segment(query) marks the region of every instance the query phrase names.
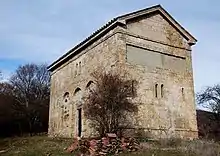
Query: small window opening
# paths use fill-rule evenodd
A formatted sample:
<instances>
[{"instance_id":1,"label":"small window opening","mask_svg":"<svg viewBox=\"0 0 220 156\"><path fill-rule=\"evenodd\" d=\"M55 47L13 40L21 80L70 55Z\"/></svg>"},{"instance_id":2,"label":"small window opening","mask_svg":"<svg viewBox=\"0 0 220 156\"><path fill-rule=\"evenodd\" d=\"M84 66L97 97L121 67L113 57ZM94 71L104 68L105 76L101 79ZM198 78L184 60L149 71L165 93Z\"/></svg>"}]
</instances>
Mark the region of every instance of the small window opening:
<instances>
[{"instance_id":1,"label":"small window opening","mask_svg":"<svg viewBox=\"0 0 220 156\"><path fill-rule=\"evenodd\" d=\"M158 84L155 84L155 96L157 99L158 95Z\"/></svg>"},{"instance_id":2,"label":"small window opening","mask_svg":"<svg viewBox=\"0 0 220 156\"><path fill-rule=\"evenodd\" d=\"M69 92L66 92L63 97L64 99L65 104L67 101L68 103L69 97Z\"/></svg>"},{"instance_id":3,"label":"small window opening","mask_svg":"<svg viewBox=\"0 0 220 156\"><path fill-rule=\"evenodd\" d=\"M78 63L76 63L75 75L79 74L78 73Z\"/></svg>"},{"instance_id":4,"label":"small window opening","mask_svg":"<svg viewBox=\"0 0 220 156\"><path fill-rule=\"evenodd\" d=\"M184 88L181 88L181 91L183 97L184 95Z\"/></svg>"},{"instance_id":5,"label":"small window opening","mask_svg":"<svg viewBox=\"0 0 220 156\"><path fill-rule=\"evenodd\" d=\"M161 84L161 97L164 97L164 86L165 85Z\"/></svg>"},{"instance_id":6,"label":"small window opening","mask_svg":"<svg viewBox=\"0 0 220 156\"><path fill-rule=\"evenodd\" d=\"M81 62L79 62L79 74L81 74Z\"/></svg>"}]
</instances>

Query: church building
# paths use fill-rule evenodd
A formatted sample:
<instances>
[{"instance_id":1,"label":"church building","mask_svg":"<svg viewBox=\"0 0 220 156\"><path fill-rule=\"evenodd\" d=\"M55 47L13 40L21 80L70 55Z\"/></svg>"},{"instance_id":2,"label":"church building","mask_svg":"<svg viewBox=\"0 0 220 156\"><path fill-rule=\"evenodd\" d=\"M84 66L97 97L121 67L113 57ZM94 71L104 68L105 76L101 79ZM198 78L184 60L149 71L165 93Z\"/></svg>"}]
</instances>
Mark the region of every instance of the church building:
<instances>
[{"instance_id":1,"label":"church building","mask_svg":"<svg viewBox=\"0 0 220 156\"><path fill-rule=\"evenodd\" d=\"M74 137L78 136L89 137L95 134L84 116L83 109L83 96L87 94L90 87L94 87L95 83L91 75L94 71L101 67L106 71L117 70L127 70L138 82L137 95L141 103L138 114L133 118L135 127L131 127L135 133L141 132L144 136L155 138L180 137L181 138L198 138L196 115L196 110L194 90L192 62L192 46L196 44L197 40L185 29L160 5L156 5L145 9L122 15L113 19L70 50L49 66L48 68L51 73L51 90L49 120L49 136L70 137Z\"/></svg>"}]
</instances>

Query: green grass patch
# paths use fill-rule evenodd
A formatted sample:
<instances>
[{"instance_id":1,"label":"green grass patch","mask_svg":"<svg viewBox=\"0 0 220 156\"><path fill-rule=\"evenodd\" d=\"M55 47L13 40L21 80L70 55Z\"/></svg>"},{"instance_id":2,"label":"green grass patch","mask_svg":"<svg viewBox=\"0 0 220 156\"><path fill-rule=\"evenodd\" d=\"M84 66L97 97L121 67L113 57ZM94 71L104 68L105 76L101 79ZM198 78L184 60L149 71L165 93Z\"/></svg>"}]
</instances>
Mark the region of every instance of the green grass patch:
<instances>
[{"instance_id":1,"label":"green grass patch","mask_svg":"<svg viewBox=\"0 0 220 156\"><path fill-rule=\"evenodd\" d=\"M70 139L63 139L55 138L57 139L49 138L46 136L36 136L32 137L26 137L8 138L0 140L0 155L7 156L34 156L57 155L70 155L64 150L71 144L72 140Z\"/></svg>"}]
</instances>

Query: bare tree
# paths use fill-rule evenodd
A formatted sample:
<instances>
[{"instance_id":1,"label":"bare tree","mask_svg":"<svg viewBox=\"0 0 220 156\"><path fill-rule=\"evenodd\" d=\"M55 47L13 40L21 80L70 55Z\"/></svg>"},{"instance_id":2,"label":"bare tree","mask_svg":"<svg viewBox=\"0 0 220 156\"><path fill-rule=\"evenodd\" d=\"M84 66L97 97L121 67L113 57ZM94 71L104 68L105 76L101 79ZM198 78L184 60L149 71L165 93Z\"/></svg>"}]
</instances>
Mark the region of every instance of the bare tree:
<instances>
[{"instance_id":1,"label":"bare tree","mask_svg":"<svg viewBox=\"0 0 220 156\"><path fill-rule=\"evenodd\" d=\"M27 118L25 119L27 119L29 126L29 132L31 133L33 129L33 126L40 123L41 117L41 113L45 113L46 110L48 115L49 103L49 84L50 76L47 70L47 66L44 64L40 65L32 64L25 64L27 65L19 66L15 73L11 76L10 81L11 85L14 87L13 90L13 94L17 102L14 108Z\"/></svg>"},{"instance_id":2,"label":"bare tree","mask_svg":"<svg viewBox=\"0 0 220 156\"><path fill-rule=\"evenodd\" d=\"M9 84L10 83L4 82L0 82L0 122L2 118L9 118L7 117L11 115L12 114L7 112L11 111L11 106L14 102L13 96L11 96L13 88L14 87Z\"/></svg>"},{"instance_id":3,"label":"bare tree","mask_svg":"<svg viewBox=\"0 0 220 156\"><path fill-rule=\"evenodd\" d=\"M0 94L5 95L11 95L13 91L13 87L10 83L6 82L0 82Z\"/></svg>"},{"instance_id":4,"label":"bare tree","mask_svg":"<svg viewBox=\"0 0 220 156\"><path fill-rule=\"evenodd\" d=\"M209 109L212 113L213 111L213 115L208 116L209 124L211 124L207 127L209 127L209 132L211 132L215 133L216 137L218 136L216 135L220 136L219 125L220 127L220 85L218 84L211 87L208 87L204 90L197 94L196 99L197 97L197 103L205 108Z\"/></svg>"},{"instance_id":5,"label":"bare tree","mask_svg":"<svg viewBox=\"0 0 220 156\"><path fill-rule=\"evenodd\" d=\"M219 85L215 85L212 87L208 87L204 90L196 94L198 95L196 96L198 104L204 107L205 108L206 108L217 114L220 114L220 85L218 84Z\"/></svg>"},{"instance_id":6,"label":"bare tree","mask_svg":"<svg viewBox=\"0 0 220 156\"><path fill-rule=\"evenodd\" d=\"M15 113L16 115L16 110L13 109L13 105L17 104L16 103L16 101L12 93L13 93L13 86L7 82L0 82L0 128L1 126L0 133L0 137L10 136L16 134L21 134L22 131L21 130L17 123L15 123L16 119L14 115Z\"/></svg>"},{"instance_id":7,"label":"bare tree","mask_svg":"<svg viewBox=\"0 0 220 156\"><path fill-rule=\"evenodd\" d=\"M116 133L120 130L121 126L124 126L127 121L128 114L138 112L138 107L136 103L131 100L136 97L136 91L137 81L133 80L128 80L125 78L120 76L120 74L114 74L110 72L96 72L92 74L95 80L95 86L90 91L89 96L85 98L84 111L86 118L90 120L92 123L93 128L99 132L100 136L104 136L107 133Z\"/></svg>"}]
</instances>

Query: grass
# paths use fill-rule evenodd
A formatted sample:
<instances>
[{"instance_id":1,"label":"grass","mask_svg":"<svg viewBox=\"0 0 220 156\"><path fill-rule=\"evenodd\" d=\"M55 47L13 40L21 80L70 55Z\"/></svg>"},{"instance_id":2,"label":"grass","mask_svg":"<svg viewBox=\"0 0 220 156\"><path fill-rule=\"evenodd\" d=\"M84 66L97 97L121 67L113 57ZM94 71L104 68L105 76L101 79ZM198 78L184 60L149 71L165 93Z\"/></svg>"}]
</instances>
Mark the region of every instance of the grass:
<instances>
[{"instance_id":1,"label":"grass","mask_svg":"<svg viewBox=\"0 0 220 156\"><path fill-rule=\"evenodd\" d=\"M65 149L72 143L72 139L61 139L57 138L53 139L46 136L36 136L32 137L20 137L0 139L0 155L3 156L58 156L63 155L61 156L76 155L74 154L67 153ZM199 140L193 141L185 141L177 139L167 139L165 140L161 140L157 142L143 142L142 145L143 148L138 152L134 153L124 153L119 156L220 156L220 145L211 141L203 141Z\"/></svg>"},{"instance_id":2,"label":"grass","mask_svg":"<svg viewBox=\"0 0 220 156\"><path fill-rule=\"evenodd\" d=\"M155 150L140 151L142 152L134 153L128 153L122 154L119 156L185 156L184 153L180 152L181 151L171 150L167 150L157 149L153 149Z\"/></svg>"},{"instance_id":3,"label":"grass","mask_svg":"<svg viewBox=\"0 0 220 156\"><path fill-rule=\"evenodd\" d=\"M1 139L0 142L0 151L5 151L7 152L0 153L0 155L5 156L34 156L59 155L70 155L65 150L66 147L72 143L71 139L54 139L43 136L35 136L33 137L11 138Z\"/></svg>"}]
</instances>

